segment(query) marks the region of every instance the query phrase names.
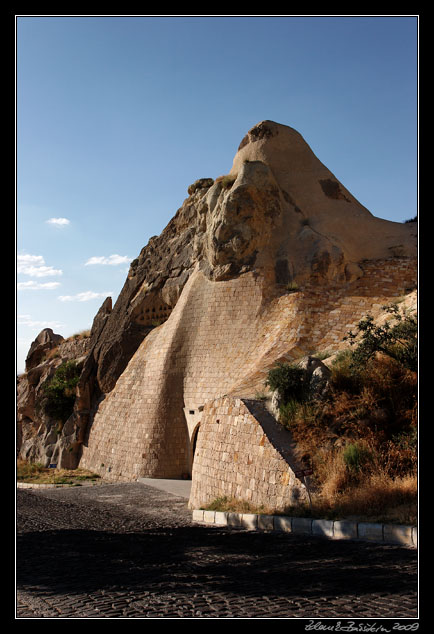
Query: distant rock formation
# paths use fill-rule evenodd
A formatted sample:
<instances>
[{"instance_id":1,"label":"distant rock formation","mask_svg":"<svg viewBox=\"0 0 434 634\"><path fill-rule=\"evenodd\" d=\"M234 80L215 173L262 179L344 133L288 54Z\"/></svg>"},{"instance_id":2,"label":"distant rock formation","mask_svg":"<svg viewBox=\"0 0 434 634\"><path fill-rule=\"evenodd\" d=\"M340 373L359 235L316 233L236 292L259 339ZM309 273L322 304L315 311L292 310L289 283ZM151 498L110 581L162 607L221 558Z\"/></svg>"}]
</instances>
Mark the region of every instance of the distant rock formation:
<instances>
[{"instance_id":1,"label":"distant rock formation","mask_svg":"<svg viewBox=\"0 0 434 634\"><path fill-rule=\"evenodd\" d=\"M414 289L416 283L417 223L395 223L374 217L317 158L299 133L292 128L264 120L249 130L240 145L228 175L200 178L188 187L188 196L161 234L151 238L131 265L125 284L113 308L108 297L95 317L78 387L74 412L63 435L64 459L69 464L81 464L113 479L194 476L193 459L195 450L203 456L211 449L201 445L200 425L204 425L203 415L217 410L204 405L227 395L229 400L219 401L219 415L233 398L251 399L263 385L266 372L277 360L302 358L325 346L337 350L349 328L369 310L377 310L390 299ZM53 339L42 335L29 352L29 371L40 362L39 348L54 345ZM252 412L237 404L252 425ZM207 495L194 486L201 501ZM227 473L235 473L232 462ZM284 476L293 486L294 478Z\"/></svg>"},{"instance_id":2,"label":"distant rock formation","mask_svg":"<svg viewBox=\"0 0 434 634\"><path fill-rule=\"evenodd\" d=\"M52 329L48 328L43 329L32 343L26 358L25 367L27 372L39 365L46 356L49 351L55 348L63 341L63 336L56 334L54 334Z\"/></svg>"}]
</instances>

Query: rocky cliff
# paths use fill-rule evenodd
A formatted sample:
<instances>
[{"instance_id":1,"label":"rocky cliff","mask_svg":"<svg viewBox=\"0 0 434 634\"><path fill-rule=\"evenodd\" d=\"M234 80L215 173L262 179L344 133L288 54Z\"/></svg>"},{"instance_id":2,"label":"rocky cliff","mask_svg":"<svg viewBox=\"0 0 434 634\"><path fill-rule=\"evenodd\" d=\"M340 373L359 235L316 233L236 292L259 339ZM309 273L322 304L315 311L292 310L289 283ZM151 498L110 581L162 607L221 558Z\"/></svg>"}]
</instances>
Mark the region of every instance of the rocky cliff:
<instances>
[{"instance_id":1,"label":"rocky cliff","mask_svg":"<svg viewBox=\"0 0 434 634\"><path fill-rule=\"evenodd\" d=\"M113 308L108 298L95 317L77 388L74 411L59 436L54 454L60 466L82 465L114 478L157 477L180 477L192 474L193 454L201 443L197 431L204 405L220 397L251 398L263 385L265 371L280 358L297 359L322 347L338 348L349 328L367 312L416 287L417 223L395 223L374 217L317 158L297 130L265 120L250 130L241 142L228 174L215 178L201 178L188 187L188 196L160 236L152 237L132 263L123 288Z\"/></svg>"}]
</instances>

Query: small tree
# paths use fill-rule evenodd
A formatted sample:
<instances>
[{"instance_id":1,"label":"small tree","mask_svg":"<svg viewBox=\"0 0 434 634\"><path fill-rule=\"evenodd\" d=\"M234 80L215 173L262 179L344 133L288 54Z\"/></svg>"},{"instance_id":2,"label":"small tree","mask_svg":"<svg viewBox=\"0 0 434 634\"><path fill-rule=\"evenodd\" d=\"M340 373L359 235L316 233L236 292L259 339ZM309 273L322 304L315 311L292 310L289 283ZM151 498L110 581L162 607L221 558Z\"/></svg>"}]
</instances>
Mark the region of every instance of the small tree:
<instances>
[{"instance_id":1,"label":"small tree","mask_svg":"<svg viewBox=\"0 0 434 634\"><path fill-rule=\"evenodd\" d=\"M299 401L303 401L306 397L308 385L307 383L308 374L306 370L295 365L284 363L279 363L276 367L272 368L268 373L265 385L270 387L273 391L278 390L283 403L287 403L293 400Z\"/></svg>"},{"instance_id":2,"label":"small tree","mask_svg":"<svg viewBox=\"0 0 434 634\"><path fill-rule=\"evenodd\" d=\"M44 409L47 414L64 423L72 413L76 395L76 388L80 375L80 371L79 367L75 361L68 361L60 365L55 372L53 377L44 387L45 398Z\"/></svg>"},{"instance_id":3,"label":"small tree","mask_svg":"<svg viewBox=\"0 0 434 634\"><path fill-rule=\"evenodd\" d=\"M375 325L373 317L368 315L358 323L356 333L350 332L343 340L349 340L350 345L358 345L353 352L353 363L363 365L378 352L382 353L392 358L411 371L417 371L417 317L410 315L402 315L397 305L383 307L393 318L394 324L387 322L382 326Z\"/></svg>"}]
</instances>

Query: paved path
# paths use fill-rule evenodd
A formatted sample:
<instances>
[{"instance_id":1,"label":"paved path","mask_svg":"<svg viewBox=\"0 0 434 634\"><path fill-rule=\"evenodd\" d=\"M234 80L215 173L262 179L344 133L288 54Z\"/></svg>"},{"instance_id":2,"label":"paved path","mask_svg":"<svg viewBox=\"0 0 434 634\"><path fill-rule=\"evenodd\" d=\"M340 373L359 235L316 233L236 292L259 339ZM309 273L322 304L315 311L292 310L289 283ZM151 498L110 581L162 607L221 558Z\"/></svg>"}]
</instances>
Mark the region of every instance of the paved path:
<instances>
[{"instance_id":1,"label":"paved path","mask_svg":"<svg viewBox=\"0 0 434 634\"><path fill-rule=\"evenodd\" d=\"M164 479L139 478L139 482L146 485L183 498L189 499L191 490L192 482L191 480Z\"/></svg>"},{"instance_id":2,"label":"paved path","mask_svg":"<svg viewBox=\"0 0 434 634\"><path fill-rule=\"evenodd\" d=\"M92 486L37 490L17 489L17 618L223 618L374 619L387 618L396 620L417 618L417 550L391 545L334 541L314 537L282 533L263 533L193 525L185 498L138 482Z\"/></svg>"}]
</instances>

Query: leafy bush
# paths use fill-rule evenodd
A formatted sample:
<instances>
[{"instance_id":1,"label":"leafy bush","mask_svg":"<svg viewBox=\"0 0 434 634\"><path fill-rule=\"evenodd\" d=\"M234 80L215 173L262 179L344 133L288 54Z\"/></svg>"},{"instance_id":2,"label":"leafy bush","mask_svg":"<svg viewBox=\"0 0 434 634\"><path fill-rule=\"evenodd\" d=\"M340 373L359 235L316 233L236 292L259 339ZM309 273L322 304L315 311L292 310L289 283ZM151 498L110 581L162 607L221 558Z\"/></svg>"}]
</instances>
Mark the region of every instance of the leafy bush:
<instances>
[{"instance_id":1,"label":"leafy bush","mask_svg":"<svg viewBox=\"0 0 434 634\"><path fill-rule=\"evenodd\" d=\"M382 326L375 325L373 317L368 315L358 323L356 333L350 332L344 339L357 346L353 353L353 364L363 365L378 352L387 355L411 371L417 371L417 317L410 315L402 315L399 311L398 305L394 305L383 307L392 317L394 324L387 322Z\"/></svg>"},{"instance_id":2,"label":"leafy bush","mask_svg":"<svg viewBox=\"0 0 434 634\"><path fill-rule=\"evenodd\" d=\"M44 385L45 398L44 407L45 412L50 416L63 422L67 420L72 413L76 395L75 390L78 383L81 371L75 361L68 361L60 365L55 372L53 378Z\"/></svg>"},{"instance_id":3,"label":"leafy bush","mask_svg":"<svg viewBox=\"0 0 434 634\"><path fill-rule=\"evenodd\" d=\"M318 413L318 404L313 401L307 401L301 402L295 399L290 400L282 403L279 409L279 422L285 427L292 430L294 426L301 427L304 427L310 434L320 420L320 416Z\"/></svg>"},{"instance_id":4,"label":"leafy bush","mask_svg":"<svg viewBox=\"0 0 434 634\"><path fill-rule=\"evenodd\" d=\"M345 448L342 455L345 465L350 471L359 472L372 460L372 453L364 444L356 442L357 443L348 444Z\"/></svg>"},{"instance_id":5,"label":"leafy bush","mask_svg":"<svg viewBox=\"0 0 434 634\"><path fill-rule=\"evenodd\" d=\"M343 517L355 514L387 521L403 518L413 523L417 506L417 318L409 313L401 313L396 305L384 307L391 317L384 325L377 325L369 314L359 322L356 333L348 333L350 347L337 355L330 366L331 372L328 393L320 402L309 396L305 372L297 366L281 364L269 372L266 382L270 388L279 390L282 400L279 421L290 430L300 456L307 457L313 468L311 483L314 492L313 511L323 516Z\"/></svg>"},{"instance_id":6,"label":"leafy bush","mask_svg":"<svg viewBox=\"0 0 434 634\"><path fill-rule=\"evenodd\" d=\"M278 390L283 403L288 403L293 400L302 401L306 398L308 385L307 380L308 374L306 370L295 365L284 363L280 363L267 373L266 385L273 391Z\"/></svg>"},{"instance_id":7,"label":"leafy bush","mask_svg":"<svg viewBox=\"0 0 434 634\"><path fill-rule=\"evenodd\" d=\"M348 349L342 351L337 354L331 366L331 383L336 393L337 392L344 392L354 394L359 392L363 383L363 368L354 362L353 351Z\"/></svg>"}]
</instances>

